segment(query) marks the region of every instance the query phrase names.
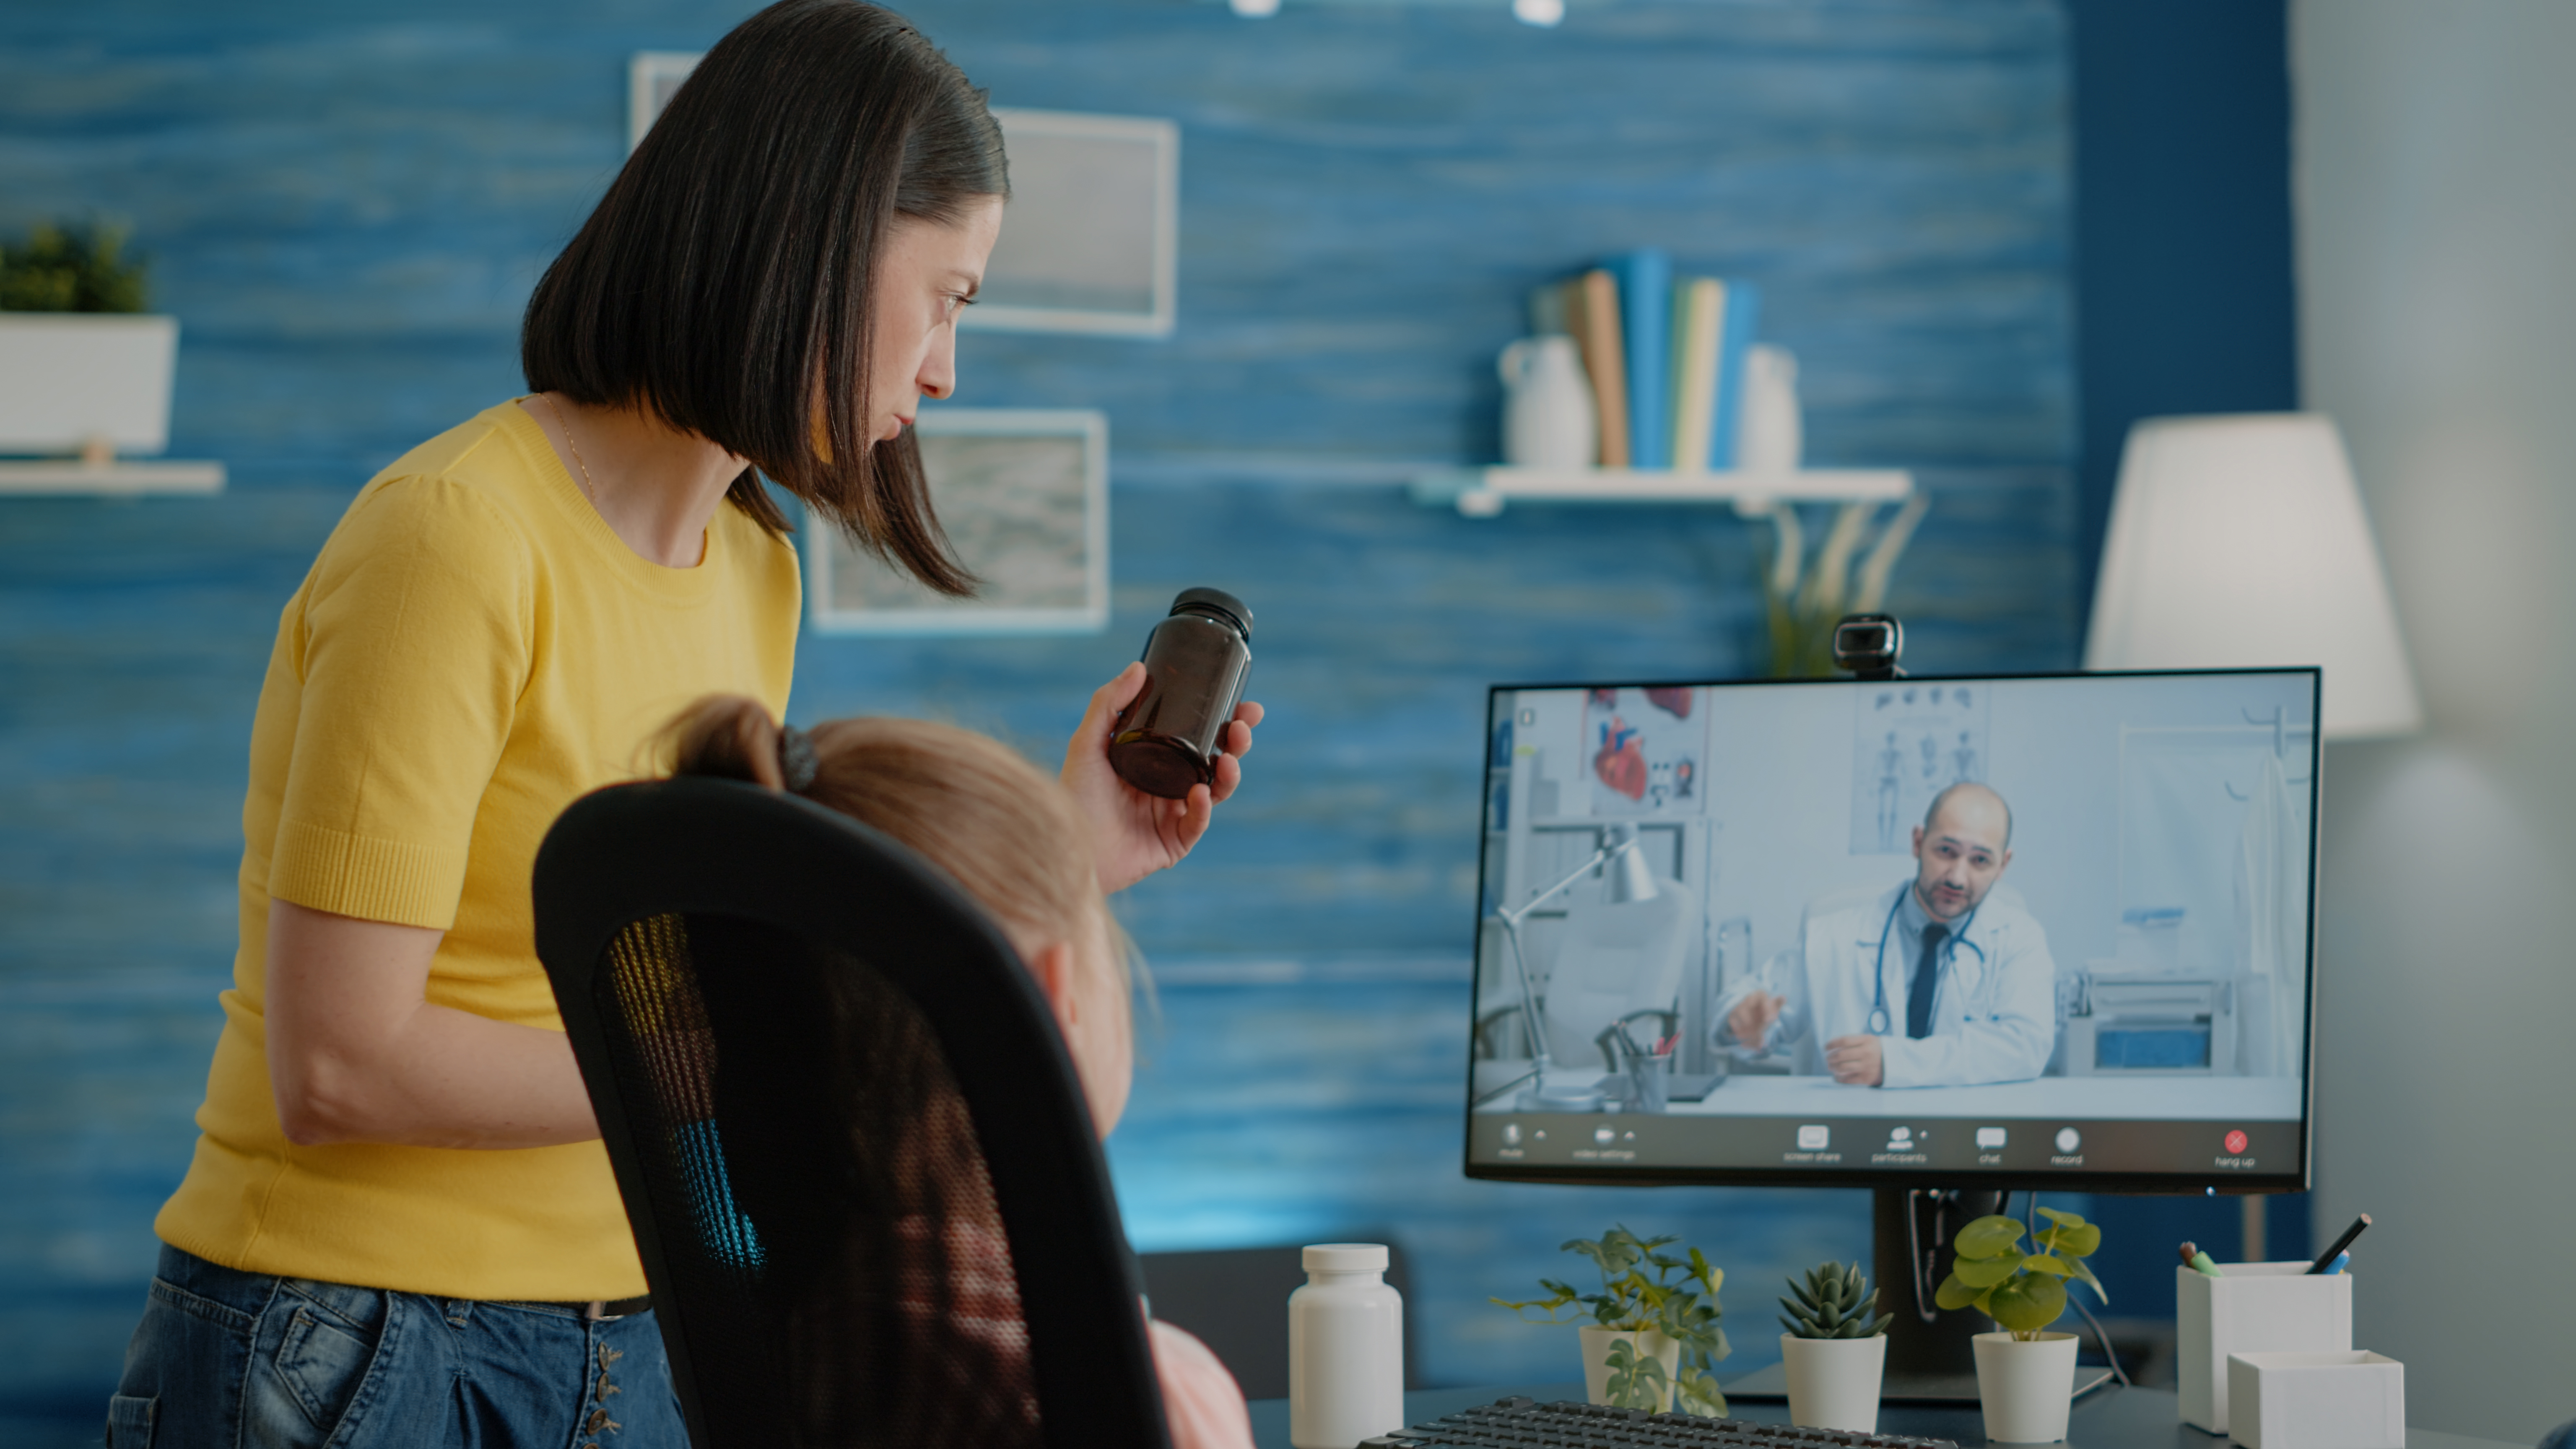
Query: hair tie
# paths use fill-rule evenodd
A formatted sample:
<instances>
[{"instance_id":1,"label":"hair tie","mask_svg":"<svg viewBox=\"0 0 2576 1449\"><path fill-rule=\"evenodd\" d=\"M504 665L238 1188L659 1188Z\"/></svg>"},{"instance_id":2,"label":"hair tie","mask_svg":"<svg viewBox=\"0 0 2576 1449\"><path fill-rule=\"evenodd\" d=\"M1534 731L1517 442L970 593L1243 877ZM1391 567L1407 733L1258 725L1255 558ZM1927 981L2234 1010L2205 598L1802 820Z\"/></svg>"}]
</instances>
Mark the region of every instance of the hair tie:
<instances>
[{"instance_id":1,"label":"hair tie","mask_svg":"<svg viewBox=\"0 0 2576 1449\"><path fill-rule=\"evenodd\" d=\"M779 736L777 749L780 768L786 791L801 794L816 778L818 767L816 752L809 735L791 726L782 728Z\"/></svg>"}]
</instances>

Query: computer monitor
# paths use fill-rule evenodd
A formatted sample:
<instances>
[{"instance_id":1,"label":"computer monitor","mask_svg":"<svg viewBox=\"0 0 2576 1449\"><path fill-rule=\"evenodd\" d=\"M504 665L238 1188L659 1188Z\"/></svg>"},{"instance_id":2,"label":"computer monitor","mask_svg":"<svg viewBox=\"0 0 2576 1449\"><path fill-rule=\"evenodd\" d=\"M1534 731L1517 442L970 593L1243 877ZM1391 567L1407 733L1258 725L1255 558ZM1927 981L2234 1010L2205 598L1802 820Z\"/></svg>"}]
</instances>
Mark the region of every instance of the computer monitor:
<instances>
[{"instance_id":1,"label":"computer monitor","mask_svg":"<svg viewBox=\"0 0 2576 1449\"><path fill-rule=\"evenodd\" d=\"M1502 687L1492 690L1465 1161L1470 1177L1528 1180L2117 1191L2297 1191L2308 1181L2318 671L2280 670Z\"/></svg>"}]
</instances>

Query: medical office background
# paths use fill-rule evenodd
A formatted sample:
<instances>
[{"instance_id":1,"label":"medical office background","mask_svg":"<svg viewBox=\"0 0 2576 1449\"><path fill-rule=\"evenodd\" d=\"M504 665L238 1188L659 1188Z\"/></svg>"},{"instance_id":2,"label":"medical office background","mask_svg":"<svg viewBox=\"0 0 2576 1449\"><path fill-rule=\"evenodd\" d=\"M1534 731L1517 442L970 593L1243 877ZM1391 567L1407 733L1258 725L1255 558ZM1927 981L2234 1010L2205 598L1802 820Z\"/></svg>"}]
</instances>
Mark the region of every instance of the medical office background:
<instances>
[{"instance_id":1,"label":"medical office background","mask_svg":"<svg viewBox=\"0 0 2576 1449\"><path fill-rule=\"evenodd\" d=\"M2558 1043L2576 1010L2558 883L2576 860L2576 680L2538 620L2568 617L2576 444L2576 164L2568 150L2576 13L2549 0L2193 0L1578 0L1552 31L1485 3L1299 3L1259 22L1197 0L923 0L904 8L1004 105L1169 116L1182 130L1179 326L1167 340L967 335L962 403L1105 408L1111 420L1114 619L1098 637L924 642L807 638L794 714L923 713L998 731L1043 757L1180 586L1221 583L1260 610L1255 691L1272 706L1250 784L1196 858L1124 903L1161 979L1164 1025L1112 1154L1138 1246L1155 1251L1386 1232L1411 1255L1423 1375L1447 1383L1562 1377L1571 1348L1483 1303L1560 1270L1553 1245L1616 1220L1685 1234L1726 1265L1735 1372L1772 1358L1771 1287L1790 1268L1867 1251L1866 1197L1825 1191L1602 1191L1467 1183L1456 1172L1485 685L1498 680L1739 675L1761 665L1756 537L1724 510L1523 507L1476 522L1407 501L1413 472L1495 456L1494 350L1518 331L1526 287L1610 251L1661 244L1685 266L1764 282L1767 334L1799 355L1815 463L1913 468L1934 506L1892 595L1925 672L2071 667L2121 436L2139 415L2313 406L2337 413L2353 446L2433 721L2416 739L2329 747L2323 806L2319 1192L2273 1214L2275 1248L2371 1209L2357 1332L2407 1363L2421 1420L2523 1439L2567 1415L2548 1307L2576 1290L2557 1237L2576 1171ZM0 10L0 230L92 210L127 218L184 330L172 454L226 461L232 487L212 500L0 500L0 1276L0 1441L89 1443L150 1264L149 1216L183 1167L230 947L248 718L278 609L354 488L407 446L515 389L519 305L621 158L626 57L702 48L751 7L714 0L524 6L35 0ZM2114 1311L2154 1317L2174 1225L2232 1244L2233 1206L2094 1202L2127 1244Z\"/></svg>"}]
</instances>

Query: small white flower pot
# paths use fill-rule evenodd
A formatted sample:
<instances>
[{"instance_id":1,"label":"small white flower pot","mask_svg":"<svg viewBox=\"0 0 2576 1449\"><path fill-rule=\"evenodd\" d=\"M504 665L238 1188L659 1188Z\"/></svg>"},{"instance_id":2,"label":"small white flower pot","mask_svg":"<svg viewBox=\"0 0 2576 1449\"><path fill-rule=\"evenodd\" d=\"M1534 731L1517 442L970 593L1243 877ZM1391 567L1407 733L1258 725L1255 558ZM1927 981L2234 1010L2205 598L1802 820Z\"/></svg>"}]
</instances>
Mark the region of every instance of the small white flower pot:
<instances>
[{"instance_id":1,"label":"small white flower pot","mask_svg":"<svg viewBox=\"0 0 2576 1449\"><path fill-rule=\"evenodd\" d=\"M2048 1443L2065 1439L2070 1415L2077 1347L2077 1337L2070 1333L2043 1333L2035 1341L2018 1341L2007 1331L1975 1334L1973 1344L1986 1436L1996 1443Z\"/></svg>"},{"instance_id":2,"label":"small white flower pot","mask_svg":"<svg viewBox=\"0 0 2576 1449\"><path fill-rule=\"evenodd\" d=\"M1623 1339L1637 1341L1639 1350L1662 1362L1667 1383L1658 1397L1657 1411L1669 1411L1672 1406L1671 1384L1679 1377L1681 1342L1654 1330L1640 1332L1585 1326L1578 1330L1583 1356L1588 1402L1607 1405L1610 1369L1607 1361L1611 1345Z\"/></svg>"},{"instance_id":3,"label":"small white flower pot","mask_svg":"<svg viewBox=\"0 0 2576 1449\"><path fill-rule=\"evenodd\" d=\"M167 446L173 372L179 327L174 317L154 315L0 312L0 453L76 453L101 441L119 455L155 455Z\"/></svg>"},{"instance_id":4,"label":"small white flower pot","mask_svg":"<svg viewBox=\"0 0 2576 1449\"><path fill-rule=\"evenodd\" d=\"M1851 1339L1810 1339L1783 1334L1781 1344L1792 1422L1797 1427L1819 1428L1875 1434L1887 1339L1883 1334Z\"/></svg>"}]
</instances>

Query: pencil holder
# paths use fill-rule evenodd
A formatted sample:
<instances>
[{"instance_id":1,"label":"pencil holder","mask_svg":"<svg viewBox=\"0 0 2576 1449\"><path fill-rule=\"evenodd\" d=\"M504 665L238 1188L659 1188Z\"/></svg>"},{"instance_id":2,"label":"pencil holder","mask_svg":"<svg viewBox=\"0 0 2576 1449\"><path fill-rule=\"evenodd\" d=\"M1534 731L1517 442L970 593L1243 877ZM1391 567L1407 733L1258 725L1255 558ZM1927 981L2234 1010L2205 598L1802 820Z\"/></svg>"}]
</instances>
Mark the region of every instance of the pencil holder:
<instances>
[{"instance_id":1,"label":"pencil holder","mask_svg":"<svg viewBox=\"0 0 2576 1449\"><path fill-rule=\"evenodd\" d=\"M2189 1268L2177 1267L2177 1334L2179 1411L2182 1421L2212 1433L2229 1432L2229 1355L2247 1353L2337 1353L2351 1350L2351 1276L2309 1274L2306 1261L2219 1265L2225 1277L2213 1278Z\"/></svg>"},{"instance_id":2,"label":"pencil holder","mask_svg":"<svg viewBox=\"0 0 2576 1449\"><path fill-rule=\"evenodd\" d=\"M2406 1449L2403 1365L2373 1352L2347 1351L2335 1353L2238 1353L2227 1360L2234 1425L2228 1437L2249 1449Z\"/></svg>"}]
</instances>

